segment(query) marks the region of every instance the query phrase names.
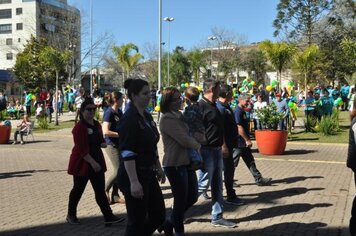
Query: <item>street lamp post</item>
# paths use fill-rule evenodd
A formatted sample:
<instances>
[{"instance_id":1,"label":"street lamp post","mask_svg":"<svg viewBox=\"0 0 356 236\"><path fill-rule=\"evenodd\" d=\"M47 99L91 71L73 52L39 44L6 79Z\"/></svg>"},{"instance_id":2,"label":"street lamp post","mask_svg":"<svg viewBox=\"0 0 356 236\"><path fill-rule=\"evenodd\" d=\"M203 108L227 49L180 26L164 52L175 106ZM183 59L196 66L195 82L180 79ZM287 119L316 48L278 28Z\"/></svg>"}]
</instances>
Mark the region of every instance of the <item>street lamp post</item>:
<instances>
[{"instance_id":1,"label":"street lamp post","mask_svg":"<svg viewBox=\"0 0 356 236\"><path fill-rule=\"evenodd\" d=\"M210 57L210 72L212 77L212 57L213 55L212 50L212 46L213 46L211 42ZM208 39L209 41L213 41L217 39L217 37L212 35L213 36L209 36Z\"/></svg>"},{"instance_id":2,"label":"street lamp post","mask_svg":"<svg viewBox=\"0 0 356 236\"><path fill-rule=\"evenodd\" d=\"M168 51L167 68L167 76L168 86L170 86L170 22L174 21L174 18L172 17L165 17L163 20L167 22L168 22Z\"/></svg>"},{"instance_id":3,"label":"street lamp post","mask_svg":"<svg viewBox=\"0 0 356 236\"><path fill-rule=\"evenodd\" d=\"M159 30L158 37L159 35L159 43L158 48L159 46L158 55L158 89L162 88L161 87L161 66L162 48L162 0L158 0L159 9L158 10L158 18L159 22L158 26Z\"/></svg>"}]
</instances>

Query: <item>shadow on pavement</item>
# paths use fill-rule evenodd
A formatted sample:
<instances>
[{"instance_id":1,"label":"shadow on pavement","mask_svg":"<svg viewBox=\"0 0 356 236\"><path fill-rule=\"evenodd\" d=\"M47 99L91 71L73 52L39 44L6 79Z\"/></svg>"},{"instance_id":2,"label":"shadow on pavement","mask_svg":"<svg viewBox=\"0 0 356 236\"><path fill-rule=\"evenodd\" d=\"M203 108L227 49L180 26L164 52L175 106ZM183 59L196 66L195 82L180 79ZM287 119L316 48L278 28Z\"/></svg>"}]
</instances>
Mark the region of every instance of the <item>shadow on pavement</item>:
<instances>
[{"instance_id":1,"label":"shadow on pavement","mask_svg":"<svg viewBox=\"0 0 356 236\"><path fill-rule=\"evenodd\" d=\"M294 204L290 204L286 205L267 208L265 208L257 209L260 211L252 215L238 219L238 222L242 222L251 221L261 220L270 218L292 214L308 212L314 208L321 208L333 206L333 204L325 203L312 204L302 203L298 203Z\"/></svg>"},{"instance_id":2,"label":"shadow on pavement","mask_svg":"<svg viewBox=\"0 0 356 236\"><path fill-rule=\"evenodd\" d=\"M299 187L295 188L292 188L280 190L265 192L258 193L254 194L239 194L238 196L242 198L247 204L254 203L272 203L276 200L286 197L290 197L298 195L304 194L310 191L320 191L325 189L323 188L308 188ZM257 196L254 198L248 199L244 198L250 196Z\"/></svg>"},{"instance_id":3,"label":"shadow on pavement","mask_svg":"<svg viewBox=\"0 0 356 236\"><path fill-rule=\"evenodd\" d=\"M195 221L204 222L205 226L204 231L194 232L194 229L189 229L186 225L186 231L187 235L202 236L210 235L225 236L279 236L302 235L308 235L312 236L323 235L341 235L343 231L347 236L348 229L345 227L327 227L327 224L320 222L304 223L294 222L290 222L274 224L262 229L239 230L239 227L231 229L220 229L210 225L210 220L206 219L197 220ZM8 231L0 231L0 236L39 236L37 235L46 236L71 235L77 235L81 236L88 235L98 235L102 236L111 235L124 235L126 222L108 227L104 227L102 217L91 217L80 219L82 224L73 226L65 223L50 224ZM156 232L153 235L163 235Z\"/></svg>"},{"instance_id":4,"label":"shadow on pavement","mask_svg":"<svg viewBox=\"0 0 356 236\"><path fill-rule=\"evenodd\" d=\"M288 177L283 179L279 179L273 180L271 182L272 186L274 184L280 184L282 183L289 184L297 182L304 181L308 179L321 179L325 177L321 176L295 176L293 177Z\"/></svg>"},{"instance_id":5,"label":"shadow on pavement","mask_svg":"<svg viewBox=\"0 0 356 236\"><path fill-rule=\"evenodd\" d=\"M317 152L316 150L312 150L300 149L288 149L290 150L286 150L283 155L303 155Z\"/></svg>"},{"instance_id":6,"label":"shadow on pavement","mask_svg":"<svg viewBox=\"0 0 356 236\"><path fill-rule=\"evenodd\" d=\"M40 172L49 172L49 170L27 170L25 171L10 172L4 173L0 173L0 179L12 178L17 177L25 177L32 176L33 173Z\"/></svg>"}]
</instances>

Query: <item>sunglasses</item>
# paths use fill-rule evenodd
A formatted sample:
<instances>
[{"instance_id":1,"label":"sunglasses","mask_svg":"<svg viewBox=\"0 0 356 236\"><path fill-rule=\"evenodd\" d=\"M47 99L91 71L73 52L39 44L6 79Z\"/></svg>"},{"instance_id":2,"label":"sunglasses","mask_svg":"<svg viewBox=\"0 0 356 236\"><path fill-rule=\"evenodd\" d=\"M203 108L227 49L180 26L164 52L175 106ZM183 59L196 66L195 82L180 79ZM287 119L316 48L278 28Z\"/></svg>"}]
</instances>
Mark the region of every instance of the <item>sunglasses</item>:
<instances>
[{"instance_id":1,"label":"sunglasses","mask_svg":"<svg viewBox=\"0 0 356 236\"><path fill-rule=\"evenodd\" d=\"M91 112L96 110L96 108L87 108L84 110Z\"/></svg>"}]
</instances>

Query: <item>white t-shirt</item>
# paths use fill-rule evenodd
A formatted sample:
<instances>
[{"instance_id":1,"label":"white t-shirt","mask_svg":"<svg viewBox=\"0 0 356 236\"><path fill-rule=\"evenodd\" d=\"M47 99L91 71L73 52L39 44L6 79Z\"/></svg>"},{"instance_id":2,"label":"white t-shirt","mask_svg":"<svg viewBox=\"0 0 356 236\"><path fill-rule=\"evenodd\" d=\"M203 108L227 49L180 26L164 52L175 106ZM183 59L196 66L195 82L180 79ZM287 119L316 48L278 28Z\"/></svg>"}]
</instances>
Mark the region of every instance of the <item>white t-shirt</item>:
<instances>
[{"instance_id":1,"label":"white t-shirt","mask_svg":"<svg viewBox=\"0 0 356 236\"><path fill-rule=\"evenodd\" d=\"M255 109L254 113L253 111L254 117L252 118L259 119L257 116L256 110L258 110L262 108L267 106L267 103L264 101L261 102L257 101L254 103L254 111Z\"/></svg>"},{"instance_id":2,"label":"white t-shirt","mask_svg":"<svg viewBox=\"0 0 356 236\"><path fill-rule=\"evenodd\" d=\"M80 109L81 105L84 101L84 98L80 96L79 96L75 98L75 104L77 109Z\"/></svg>"}]
</instances>

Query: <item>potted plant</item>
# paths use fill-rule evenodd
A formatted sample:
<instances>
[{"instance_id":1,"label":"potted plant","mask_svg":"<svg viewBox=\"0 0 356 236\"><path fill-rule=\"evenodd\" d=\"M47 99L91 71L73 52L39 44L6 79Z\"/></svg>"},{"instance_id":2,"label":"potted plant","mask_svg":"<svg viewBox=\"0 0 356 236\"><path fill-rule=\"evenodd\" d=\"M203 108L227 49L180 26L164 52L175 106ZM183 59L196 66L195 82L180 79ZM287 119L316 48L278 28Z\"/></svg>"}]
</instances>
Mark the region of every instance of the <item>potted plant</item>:
<instances>
[{"instance_id":1,"label":"potted plant","mask_svg":"<svg viewBox=\"0 0 356 236\"><path fill-rule=\"evenodd\" d=\"M1 123L0 121L0 144L6 144L10 141L9 140L11 133L11 122L9 120L5 120L5 121Z\"/></svg>"},{"instance_id":2,"label":"potted plant","mask_svg":"<svg viewBox=\"0 0 356 236\"><path fill-rule=\"evenodd\" d=\"M260 109L256 110L256 114L260 121L266 128L262 130L255 130L256 143L260 153L266 155L279 155L283 154L286 146L288 135L288 131L284 130L277 130L278 124L281 119L283 119L285 114L282 112L278 112L276 105L273 103L269 105Z\"/></svg>"}]
</instances>

